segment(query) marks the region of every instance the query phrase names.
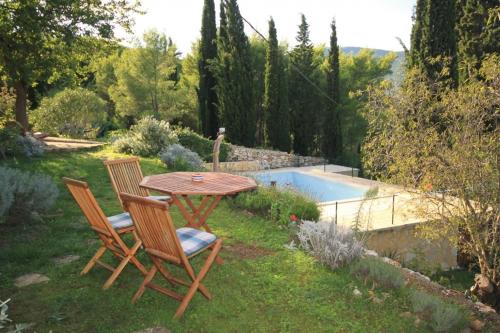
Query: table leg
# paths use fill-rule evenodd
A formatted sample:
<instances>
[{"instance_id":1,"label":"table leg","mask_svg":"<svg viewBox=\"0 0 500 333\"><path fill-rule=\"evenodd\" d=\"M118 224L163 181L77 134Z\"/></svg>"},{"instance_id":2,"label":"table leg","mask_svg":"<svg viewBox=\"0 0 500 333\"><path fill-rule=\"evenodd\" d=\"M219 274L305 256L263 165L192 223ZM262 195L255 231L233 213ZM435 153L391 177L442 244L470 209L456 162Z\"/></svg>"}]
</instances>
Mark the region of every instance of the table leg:
<instances>
[{"instance_id":1,"label":"table leg","mask_svg":"<svg viewBox=\"0 0 500 333\"><path fill-rule=\"evenodd\" d=\"M186 208L178 197L172 194L172 203L176 205L187 222L186 226L198 229L202 227L208 232L212 233L211 228L207 225L206 221L211 213L215 208L218 204L222 198L222 196L204 196L199 206L197 208L190 199L186 196L182 196L187 206L191 208L192 212L190 214ZM215 260L217 264L221 264L224 262L218 255ZM204 212L203 211L207 205L210 201L212 198L212 201L208 206Z\"/></svg>"}]
</instances>

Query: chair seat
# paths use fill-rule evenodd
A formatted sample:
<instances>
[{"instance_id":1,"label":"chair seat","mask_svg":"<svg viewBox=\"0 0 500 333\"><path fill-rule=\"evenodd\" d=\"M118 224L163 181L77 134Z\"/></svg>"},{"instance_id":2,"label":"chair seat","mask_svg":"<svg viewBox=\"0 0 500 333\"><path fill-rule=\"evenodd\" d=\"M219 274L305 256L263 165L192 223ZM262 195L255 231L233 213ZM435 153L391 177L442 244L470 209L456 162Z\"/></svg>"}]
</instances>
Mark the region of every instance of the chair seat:
<instances>
[{"instance_id":1,"label":"chair seat","mask_svg":"<svg viewBox=\"0 0 500 333\"><path fill-rule=\"evenodd\" d=\"M118 229L132 226L133 222L129 214L129 213L124 212L124 213L119 214L108 217L108 219L110 223L114 229Z\"/></svg>"},{"instance_id":2,"label":"chair seat","mask_svg":"<svg viewBox=\"0 0 500 333\"><path fill-rule=\"evenodd\" d=\"M199 230L192 228L187 227L183 227L176 230L177 235L181 243L181 245L186 256L189 256L209 246L217 240L216 236L210 233Z\"/></svg>"},{"instance_id":3,"label":"chair seat","mask_svg":"<svg viewBox=\"0 0 500 333\"><path fill-rule=\"evenodd\" d=\"M168 201L172 198L170 196L166 195L164 196L148 196L147 198L160 201Z\"/></svg>"}]
</instances>

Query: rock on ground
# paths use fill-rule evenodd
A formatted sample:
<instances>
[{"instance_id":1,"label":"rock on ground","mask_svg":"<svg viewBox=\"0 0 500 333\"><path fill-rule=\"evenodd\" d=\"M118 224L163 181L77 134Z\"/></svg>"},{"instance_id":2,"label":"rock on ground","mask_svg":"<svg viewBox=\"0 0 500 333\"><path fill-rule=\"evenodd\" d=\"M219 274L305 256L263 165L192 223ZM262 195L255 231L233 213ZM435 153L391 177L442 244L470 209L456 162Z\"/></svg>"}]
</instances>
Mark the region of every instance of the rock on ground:
<instances>
[{"instance_id":1,"label":"rock on ground","mask_svg":"<svg viewBox=\"0 0 500 333\"><path fill-rule=\"evenodd\" d=\"M20 288L28 286L34 284L45 283L49 281L50 279L46 276L41 274L35 273L31 273L23 275L17 278L16 279L14 283L16 287Z\"/></svg>"},{"instance_id":2,"label":"rock on ground","mask_svg":"<svg viewBox=\"0 0 500 333\"><path fill-rule=\"evenodd\" d=\"M148 328L144 330L133 332L134 333L171 333L171 331L165 328L159 327L155 327L153 328Z\"/></svg>"},{"instance_id":3,"label":"rock on ground","mask_svg":"<svg viewBox=\"0 0 500 333\"><path fill-rule=\"evenodd\" d=\"M74 255L64 255L66 256L58 257L53 259L54 263L59 266L65 265L78 260L80 259L80 256Z\"/></svg>"}]
</instances>

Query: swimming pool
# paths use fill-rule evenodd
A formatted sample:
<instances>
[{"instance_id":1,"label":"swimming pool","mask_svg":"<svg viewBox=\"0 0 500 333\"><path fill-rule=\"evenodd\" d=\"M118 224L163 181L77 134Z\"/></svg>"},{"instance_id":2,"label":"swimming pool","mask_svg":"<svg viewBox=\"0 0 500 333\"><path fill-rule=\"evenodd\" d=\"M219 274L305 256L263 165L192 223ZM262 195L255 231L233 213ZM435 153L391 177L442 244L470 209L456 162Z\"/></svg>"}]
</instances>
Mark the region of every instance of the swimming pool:
<instances>
[{"instance_id":1,"label":"swimming pool","mask_svg":"<svg viewBox=\"0 0 500 333\"><path fill-rule=\"evenodd\" d=\"M318 202L322 202L335 201L363 197L366 190L365 188L350 185L332 180L307 174L301 172L287 171L281 171L279 172L261 172L253 174L252 175L257 181L265 185L270 185L272 181L275 181L277 186L282 187L291 186L304 194L308 195Z\"/></svg>"}]
</instances>

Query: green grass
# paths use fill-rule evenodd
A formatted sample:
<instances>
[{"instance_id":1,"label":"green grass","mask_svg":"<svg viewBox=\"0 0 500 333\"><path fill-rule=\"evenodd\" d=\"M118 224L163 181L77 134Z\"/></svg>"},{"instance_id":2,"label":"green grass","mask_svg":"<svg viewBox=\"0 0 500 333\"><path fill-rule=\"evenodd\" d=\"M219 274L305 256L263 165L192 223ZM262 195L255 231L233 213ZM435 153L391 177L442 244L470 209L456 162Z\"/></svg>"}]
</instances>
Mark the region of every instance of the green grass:
<instances>
[{"instance_id":1,"label":"green grass","mask_svg":"<svg viewBox=\"0 0 500 333\"><path fill-rule=\"evenodd\" d=\"M242 211L231 209L224 200L210 217L208 223L216 234L224 239L224 244L263 248L270 254L252 259L243 259L227 248L222 251L224 265L214 265L204 282L215 298L209 302L197 294L180 320L171 320L179 303L149 289L135 306L129 302L141 280L140 272L129 266L109 291L100 289L109 274L105 269L95 268L86 277L78 274L99 245L92 242L96 237L88 228L79 210L61 183L60 177L65 176L87 180L97 199L107 214L119 213L120 209L101 160L112 155L107 149L98 152L48 154L43 159L27 160L10 160L2 164L51 175L60 187L61 195L52 215L28 226L0 227L0 299L12 298L9 310L10 317L16 322L34 322L36 332L131 332L149 327L162 326L178 332L424 332L424 328L415 327L412 319L402 318L398 314L411 310L407 291L391 291L383 304L373 304L368 297L356 298L351 295L355 286L366 296L368 291L364 284L350 276L348 268L333 272L302 252L286 250L282 245L290 241L291 233L259 217L246 215ZM13 284L15 277L32 272L43 273L51 279L49 283L18 289ZM142 159L141 165L145 174L167 172L158 159ZM81 259L65 266L54 266L52 258L67 254L81 255ZM173 207L172 216L182 226L180 214ZM151 262L141 254L140 259L149 267ZM195 268L200 268L201 258L195 261Z\"/></svg>"}]
</instances>

